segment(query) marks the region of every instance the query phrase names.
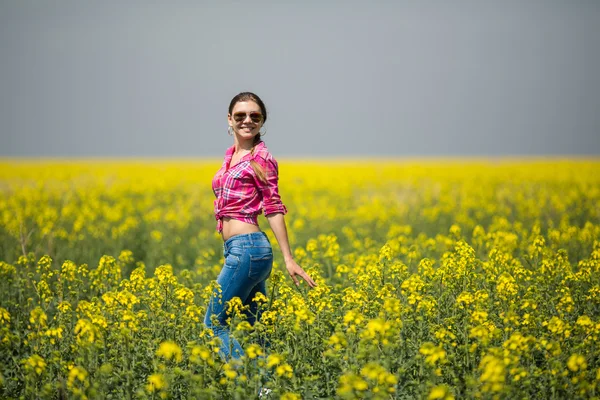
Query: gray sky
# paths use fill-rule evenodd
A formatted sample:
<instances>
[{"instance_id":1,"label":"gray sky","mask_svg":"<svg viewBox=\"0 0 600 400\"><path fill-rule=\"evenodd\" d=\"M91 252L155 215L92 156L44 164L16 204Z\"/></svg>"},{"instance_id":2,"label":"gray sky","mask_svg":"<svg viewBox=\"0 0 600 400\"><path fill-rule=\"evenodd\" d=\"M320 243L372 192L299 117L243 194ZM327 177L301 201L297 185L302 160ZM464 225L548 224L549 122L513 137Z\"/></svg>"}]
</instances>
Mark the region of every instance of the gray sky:
<instances>
[{"instance_id":1,"label":"gray sky","mask_svg":"<svg viewBox=\"0 0 600 400\"><path fill-rule=\"evenodd\" d=\"M323 1L288 2L166 1L44 1L0 0L0 156L148 156L221 157L233 140L227 134L226 114L229 100L240 91L253 91L263 98L270 113L265 141L275 156L395 156L565 154L599 155L600 147L600 1Z\"/></svg>"}]
</instances>

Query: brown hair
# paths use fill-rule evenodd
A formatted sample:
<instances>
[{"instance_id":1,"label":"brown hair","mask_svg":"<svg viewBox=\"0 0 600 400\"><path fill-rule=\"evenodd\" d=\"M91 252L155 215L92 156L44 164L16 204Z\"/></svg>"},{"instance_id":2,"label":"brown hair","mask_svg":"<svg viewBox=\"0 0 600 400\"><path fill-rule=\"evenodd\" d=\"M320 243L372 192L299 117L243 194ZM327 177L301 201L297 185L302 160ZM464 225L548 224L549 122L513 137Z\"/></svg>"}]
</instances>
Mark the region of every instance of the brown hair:
<instances>
[{"instance_id":1,"label":"brown hair","mask_svg":"<svg viewBox=\"0 0 600 400\"><path fill-rule=\"evenodd\" d=\"M262 100L255 94L251 92L242 92L233 97L230 103L228 111L230 115L231 114L235 105L239 102L252 101L258 104L261 110L263 118L263 125L267 119L267 111L265 106ZM266 173L264 169L255 161L251 159L250 164L259 180L266 184ZM255 149L256 145L261 142L261 134L259 133L255 136L253 146L250 153L253 154Z\"/></svg>"}]
</instances>

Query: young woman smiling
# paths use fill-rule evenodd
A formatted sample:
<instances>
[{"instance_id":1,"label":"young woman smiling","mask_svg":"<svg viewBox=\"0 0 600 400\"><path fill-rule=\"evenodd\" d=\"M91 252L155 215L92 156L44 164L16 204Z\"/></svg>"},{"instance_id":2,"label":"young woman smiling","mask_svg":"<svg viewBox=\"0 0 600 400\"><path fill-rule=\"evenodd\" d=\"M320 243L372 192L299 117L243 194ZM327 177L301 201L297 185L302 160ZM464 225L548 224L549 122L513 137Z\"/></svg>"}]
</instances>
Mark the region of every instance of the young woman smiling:
<instances>
[{"instance_id":1,"label":"young woman smiling","mask_svg":"<svg viewBox=\"0 0 600 400\"><path fill-rule=\"evenodd\" d=\"M261 128L267 120L267 110L261 99L255 94L242 91L231 100L228 111L228 133L234 137L234 144L226 150L223 164L212 180L212 185L215 196L214 206L217 229L221 234L224 241L224 264L217 279L222 293L215 292L208 305L204 322L221 340L221 354L227 361L230 357L239 358L244 354L239 342L231 336L228 324L227 303L234 297L239 297L244 305L248 305L249 309L246 313L248 323L253 324L261 316L254 298L259 292L266 296L266 280L270 275L273 263L273 254L271 244L265 233L258 227L257 216L263 212L267 219L282 252L287 271L295 284L299 285L298 276L305 280L311 288L317 285L311 278L293 259L289 244L284 216L288 212L280 197L278 187L278 165L261 139Z\"/></svg>"}]
</instances>

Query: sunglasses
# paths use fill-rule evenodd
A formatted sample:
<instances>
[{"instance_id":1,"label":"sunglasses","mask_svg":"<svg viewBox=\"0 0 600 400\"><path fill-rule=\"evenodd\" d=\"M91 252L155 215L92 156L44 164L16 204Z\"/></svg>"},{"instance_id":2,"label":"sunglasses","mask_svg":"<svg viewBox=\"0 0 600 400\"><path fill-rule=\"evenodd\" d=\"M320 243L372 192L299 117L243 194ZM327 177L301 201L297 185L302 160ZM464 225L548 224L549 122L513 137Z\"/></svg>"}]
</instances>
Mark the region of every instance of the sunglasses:
<instances>
[{"instance_id":1,"label":"sunglasses","mask_svg":"<svg viewBox=\"0 0 600 400\"><path fill-rule=\"evenodd\" d=\"M263 118L262 114L258 112L254 112L248 113L239 112L233 114L233 119L237 122L242 122L247 118L245 117L249 116L253 123L260 123L263 119Z\"/></svg>"}]
</instances>

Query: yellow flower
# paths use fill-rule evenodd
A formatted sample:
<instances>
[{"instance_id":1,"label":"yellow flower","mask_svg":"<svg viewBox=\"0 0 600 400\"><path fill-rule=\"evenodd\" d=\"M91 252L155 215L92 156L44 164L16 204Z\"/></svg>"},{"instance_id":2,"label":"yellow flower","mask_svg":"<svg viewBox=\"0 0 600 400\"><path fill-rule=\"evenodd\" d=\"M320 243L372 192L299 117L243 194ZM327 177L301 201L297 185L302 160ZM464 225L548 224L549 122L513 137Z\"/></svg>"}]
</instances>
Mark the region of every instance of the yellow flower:
<instances>
[{"instance_id":1,"label":"yellow flower","mask_svg":"<svg viewBox=\"0 0 600 400\"><path fill-rule=\"evenodd\" d=\"M118 260L122 263L126 264L130 264L134 262L135 260L133 256L133 252L129 250L122 250L118 256Z\"/></svg>"},{"instance_id":2,"label":"yellow flower","mask_svg":"<svg viewBox=\"0 0 600 400\"><path fill-rule=\"evenodd\" d=\"M423 291L425 284L419 275L413 274L401 284L401 289L402 294L415 294L420 293Z\"/></svg>"},{"instance_id":3,"label":"yellow flower","mask_svg":"<svg viewBox=\"0 0 600 400\"><path fill-rule=\"evenodd\" d=\"M253 359L264 354L261 347L255 344L250 344L246 349L246 354L249 359Z\"/></svg>"},{"instance_id":4,"label":"yellow flower","mask_svg":"<svg viewBox=\"0 0 600 400\"><path fill-rule=\"evenodd\" d=\"M587 368L587 364L586 359L583 355L577 354L572 354L568 360L567 365L569 369L570 370L574 372L581 370L585 370Z\"/></svg>"},{"instance_id":5,"label":"yellow flower","mask_svg":"<svg viewBox=\"0 0 600 400\"><path fill-rule=\"evenodd\" d=\"M101 257L98 267L95 269L90 271L91 288L98 291L103 292L111 290L117 287L121 279L121 270L114 257L105 255Z\"/></svg>"},{"instance_id":6,"label":"yellow flower","mask_svg":"<svg viewBox=\"0 0 600 400\"><path fill-rule=\"evenodd\" d=\"M62 339L63 335L63 328L61 327L57 327L59 328L54 328L46 330L44 334L45 336L50 338L50 340L49 340L51 344L55 344L57 339Z\"/></svg>"},{"instance_id":7,"label":"yellow flower","mask_svg":"<svg viewBox=\"0 0 600 400\"><path fill-rule=\"evenodd\" d=\"M445 385L439 385L434 387L433 387L430 392L428 398L428 400L454 400L454 397L447 386Z\"/></svg>"},{"instance_id":8,"label":"yellow flower","mask_svg":"<svg viewBox=\"0 0 600 400\"><path fill-rule=\"evenodd\" d=\"M84 383L85 388L89 386L89 382L87 380L88 375L87 371L83 368L78 366L75 366L70 369L67 381L67 388L73 389L77 381Z\"/></svg>"},{"instance_id":9,"label":"yellow flower","mask_svg":"<svg viewBox=\"0 0 600 400\"><path fill-rule=\"evenodd\" d=\"M365 378L373 384L373 391L378 392L376 391L384 390L388 393L395 393L395 385L397 384L397 380L396 376L387 371L384 367L376 363L371 362L366 364L360 371L361 376Z\"/></svg>"},{"instance_id":10,"label":"yellow flower","mask_svg":"<svg viewBox=\"0 0 600 400\"><path fill-rule=\"evenodd\" d=\"M72 311L72 307L70 303L65 301L61 302L60 302L57 307L59 311L63 314L66 314L71 312Z\"/></svg>"},{"instance_id":11,"label":"yellow flower","mask_svg":"<svg viewBox=\"0 0 600 400\"><path fill-rule=\"evenodd\" d=\"M430 342L426 342L422 344L419 350L420 353L425 356L425 361L427 365L434 366L439 361L444 361L446 356L446 352L443 348L436 346Z\"/></svg>"},{"instance_id":12,"label":"yellow flower","mask_svg":"<svg viewBox=\"0 0 600 400\"><path fill-rule=\"evenodd\" d=\"M292 368L289 364L285 363L284 364L278 365L275 371L275 372L277 376L281 376L285 375L286 377L291 378L293 373L293 369Z\"/></svg>"},{"instance_id":13,"label":"yellow flower","mask_svg":"<svg viewBox=\"0 0 600 400\"><path fill-rule=\"evenodd\" d=\"M346 313L343 318L344 323L348 325L355 321L355 320L358 316L356 312L352 310Z\"/></svg>"},{"instance_id":14,"label":"yellow flower","mask_svg":"<svg viewBox=\"0 0 600 400\"><path fill-rule=\"evenodd\" d=\"M241 322L237 324L236 329L238 331L251 331L253 330L253 326L247 321L241 321Z\"/></svg>"},{"instance_id":15,"label":"yellow flower","mask_svg":"<svg viewBox=\"0 0 600 400\"><path fill-rule=\"evenodd\" d=\"M157 230L153 230L152 232L151 230L151 237L154 241L159 242L161 242L163 236L161 232Z\"/></svg>"},{"instance_id":16,"label":"yellow flower","mask_svg":"<svg viewBox=\"0 0 600 400\"><path fill-rule=\"evenodd\" d=\"M453 346L457 343L453 341L456 339L456 335L449 330L443 327L442 327L437 330L434 334L436 338L437 339L443 343L445 342L448 343L452 344Z\"/></svg>"},{"instance_id":17,"label":"yellow flower","mask_svg":"<svg viewBox=\"0 0 600 400\"><path fill-rule=\"evenodd\" d=\"M335 350L340 350L346 346L347 346L347 341L342 332L336 332L329 338L328 343L328 344L333 346Z\"/></svg>"},{"instance_id":18,"label":"yellow flower","mask_svg":"<svg viewBox=\"0 0 600 400\"><path fill-rule=\"evenodd\" d=\"M487 355L482 358L478 369L481 371L480 381L482 384L482 390L485 392L500 392L504 386L505 380L505 368L502 360L492 355Z\"/></svg>"},{"instance_id":19,"label":"yellow flower","mask_svg":"<svg viewBox=\"0 0 600 400\"><path fill-rule=\"evenodd\" d=\"M361 337L365 338L374 339L384 337L387 331L390 329L391 325L390 323L381 319L373 319L368 322L366 327L364 331L362 332Z\"/></svg>"},{"instance_id":20,"label":"yellow flower","mask_svg":"<svg viewBox=\"0 0 600 400\"><path fill-rule=\"evenodd\" d=\"M589 316L585 315L581 315L583 316L579 316L576 322L576 324L582 327L588 327L593 325L593 323Z\"/></svg>"},{"instance_id":21,"label":"yellow flower","mask_svg":"<svg viewBox=\"0 0 600 400\"><path fill-rule=\"evenodd\" d=\"M239 297L233 297L227 304L227 315L234 316L243 316L244 311L248 310L249 306L248 305L244 305L242 301Z\"/></svg>"},{"instance_id":22,"label":"yellow flower","mask_svg":"<svg viewBox=\"0 0 600 400\"><path fill-rule=\"evenodd\" d=\"M177 289L176 288L175 295L176 299L179 300L181 306L186 306L184 305L192 304L194 299L194 293L189 289L185 287L181 287Z\"/></svg>"},{"instance_id":23,"label":"yellow flower","mask_svg":"<svg viewBox=\"0 0 600 400\"><path fill-rule=\"evenodd\" d=\"M545 321L541 324L546 327L553 333L559 335L563 335L568 338L571 332L569 325L561 320L559 317L553 316L549 322Z\"/></svg>"},{"instance_id":24,"label":"yellow flower","mask_svg":"<svg viewBox=\"0 0 600 400\"><path fill-rule=\"evenodd\" d=\"M288 392L285 392L280 398L280 400L302 400L300 396L296 394Z\"/></svg>"},{"instance_id":25,"label":"yellow flower","mask_svg":"<svg viewBox=\"0 0 600 400\"><path fill-rule=\"evenodd\" d=\"M491 339L497 331L497 329L493 323L488 321L480 325L478 325L470 329L469 334L469 338L474 338L479 340L482 344L487 345Z\"/></svg>"},{"instance_id":26,"label":"yellow flower","mask_svg":"<svg viewBox=\"0 0 600 400\"><path fill-rule=\"evenodd\" d=\"M0 308L0 323L8 325L10 322L10 313L5 308L1 307Z\"/></svg>"},{"instance_id":27,"label":"yellow flower","mask_svg":"<svg viewBox=\"0 0 600 400\"><path fill-rule=\"evenodd\" d=\"M81 319L77 321L74 331L78 344L85 343L94 343L96 339L99 334L99 331L96 325L92 322L86 319Z\"/></svg>"},{"instance_id":28,"label":"yellow flower","mask_svg":"<svg viewBox=\"0 0 600 400\"><path fill-rule=\"evenodd\" d=\"M389 261L391 260L393 256L392 254L392 250L389 244L385 244L380 250L379 255L379 262L381 263L385 261Z\"/></svg>"},{"instance_id":29,"label":"yellow flower","mask_svg":"<svg viewBox=\"0 0 600 400\"><path fill-rule=\"evenodd\" d=\"M177 278L173 274L173 267L169 264L165 264L157 267L154 274L159 283L164 286L173 285L177 284Z\"/></svg>"},{"instance_id":30,"label":"yellow flower","mask_svg":"<svg viewBox=\"0 0 600 400\"><path fill-rule=\"evenodd\" d=\"M12 276L16 274L17 271L15 267L3 261L0 261L0 278L4 279L8 278L12 278Z\"/></svg>"},{"instance_id":31,"label":"yellow flower","mask_svg":"<svg viewBox=\"0 0 600 400\"><path fill-rule=\"evenodd\" d=\"M355 389L359 391L364 391L368 389L368 383L362 379L360 378L359 378L355 380L353 384L354 389Z\"/></svg>"},{"instance_id":32,"label":"yellow flower","mask_svg":"<svg viewBox=\"0 0 600 400\"><path fill-rule=\"evenodd\" d=\"M275 353L273 353L269 355L267 359L267 367L269 368L279 365L283 360L281 356Z\"/></svg>"},{"instance_id":33,"label":"yellow flower","mask_svg":"<svg viewBox=\"0 0 600 400\"><path fill-rule=\"evenodd\" d=\"M261 292L257 292L255 296L252 300L254 302L258 304L265 303L268 301L267 297Z\"/></svg>"},{"instance_id":34,"label":"yellow flower","mask_svg":"<svg viewBox=\"0 0 600 400\"><path fill-rule=\"evenodd\" d=\"M461 235L461 229L459 225L455 224L454 224L450 227L449 231L450 235L456 239L460 239Z\"/></svg>"},{"instance_id":35,"label":"yellow flower","mask_svg":"<svg viewBox=\"0 0 600 400\"><path fill-rule=\"evenodd\" d=\"M46 327L47 323L47 316L43 310L39 307L35 307L30 313L30 320L29 318L30 323L41 328L42 327Z\"/></svg>"},{"instance_id":36,"label":"yellow flower","mask_svg":"<svg viewBox=\"0 0 600 400\"><path fill-rule=\"evenodd\" d=\"M497 279L496 290L500 298L505 299L503 300L508 300L517 294L518 290L518 286L514 278L509 274L505 272L500 275Z\"/></svg>"},{"instance_id":37,"label":"yellow flower","mask_svg":"<svg viewBox=\"0 0 600 400\"><path fill-rule=\"evenodd\" d=\"M467 307L474 302L474 298L472 294L468 292L463 292L457 297L456 302L459 306L459 308L463 309Z\"/></svg>"},{"instance_id":38,"label":"yellow flower","mask_svg":"<svg viewBox=\"0 0 600 400\"><path fill-rule=\"evenodd\" d=\"M153 374L148 377L148 383L146 386L146 390L151 393L164 389L166 389L168 385L163 375L161 374Z\"/></svg>"},{"instance_id":39,"label":"yellow flower","mask_svg":"<svg viewBox=\"0 0 600 400\"><path fill-rule=\"evenodd\" d=\"M180 347L175 342L171 341L166 341L161 343L156 353L157 356L162 357L166 360L174 359L177 363L182 361L182 351Z\"/></svg>"},{"instance_id":40,"label":"yellow flower","mask_svg":"<svg viewBox=\"0 0 600 400\"><path fill-rule=\"evenodd\" d=\"M225 363L223 366L223 371L226 377L230 379L234 379L238 374L237 373L229 363Z\"/></svg>"},{"instance_id":41,"label":"yellow flower","mask_svg":"<svg viewBox=\"0 0 600 400\"><path fill-rule=\"evenodd\" d=\"M23 361L26 371L33 372L39 376L43 373L47 365L46 361L40 356L35 354Z\"/></svg>"},{"instance_id":42,"label":"yellow flower","mask_svg":"<svg viewBox=\"0 0 600 400\"><path fill-rule=\"evenodd\" d=\"M476 324L481 324L487 321L488 317L488 313L484 311L473 311L471 314L471 323Z\"/></svg>"},{"instance_id":43,"label":"yellow flower","mask_svg":"<svg viewBox=\"0 0 600 400\"><path fill-rule=\"evenodd\" d=\"M68 282L71 282L75 280L77 268L77 265L73 262L69 260L67 260L62 264L61 269L61 274L60 272L61 279L63 279Z\"/></svg>"},{"instance_id":44,"label":"yellow flower","mask_svg":"<svg viewBox=\"0 0 600 400\"><path fill-rule=\"evenodd\" d=\"M191 351L190 360L195 363L199 363L201 361L199 360L206 361L209 365L213 365L214 363L210 349L204 346L194 346Z\"/></svg>"}]
</instances>

